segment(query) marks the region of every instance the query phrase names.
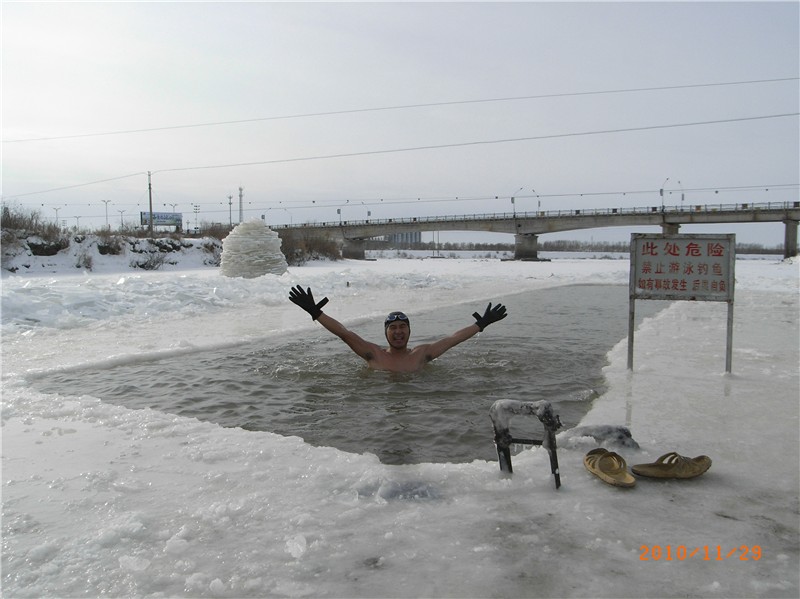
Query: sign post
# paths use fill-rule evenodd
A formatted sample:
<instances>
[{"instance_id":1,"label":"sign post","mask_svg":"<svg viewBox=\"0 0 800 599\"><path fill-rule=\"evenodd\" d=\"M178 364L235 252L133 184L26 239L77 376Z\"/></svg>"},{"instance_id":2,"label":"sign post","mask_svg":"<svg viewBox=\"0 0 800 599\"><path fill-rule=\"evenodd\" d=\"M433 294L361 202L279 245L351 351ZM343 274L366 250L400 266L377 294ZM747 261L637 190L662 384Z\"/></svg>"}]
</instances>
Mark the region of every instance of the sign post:
<instances>
[{"instance_id":1,"label":"sign post","mask_svg":"<svg viewBox=\"0 0 800 599\"><path fill-rule=\"evenodd\" d=\"M628 335L628 369L633 369L635 299L665 300L718 301L727 303L727 327L726 372L730 373L732 366L732 343L735 272L735 235L683 235L639 234L631 234L630 254L629 326Z\"/></svg>"}]
</instances>

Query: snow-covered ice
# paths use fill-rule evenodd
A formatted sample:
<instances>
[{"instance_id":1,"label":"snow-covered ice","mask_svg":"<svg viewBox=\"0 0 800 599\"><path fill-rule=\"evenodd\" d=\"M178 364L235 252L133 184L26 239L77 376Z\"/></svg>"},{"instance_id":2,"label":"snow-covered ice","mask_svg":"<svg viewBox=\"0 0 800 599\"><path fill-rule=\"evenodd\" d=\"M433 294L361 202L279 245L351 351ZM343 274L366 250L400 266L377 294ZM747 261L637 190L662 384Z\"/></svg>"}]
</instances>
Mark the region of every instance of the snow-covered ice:
<instances>
[{"instance_id":1,"label":"snow-covered ice","mask_svg":"<svg viewBox=\"0 0 800 599\"><path fill-rule=\"evenodd\" d=\"M2 338L3 595L9 597L686 597L798 597L798 543L799 441L798 261L738 260L732 374L725 374L725 304L676 302L637 329L633 372L626 369L627 340L612 349L605 372L608 388L580 424L627 426L640 447L613 446L631 464L651 461L672 449L686 456L710 455L714 466L700 478L684 481L639 480L633 489L614 488L585 472L581 458L598 443L593 437L558 434L562 489L555 491L545 450L537 447L514 457L514 477L502 478L497 462L388 466L371 456L309 446L299 438L232 429L150 410L131 410L88 397L44 395L29 388L26 375L232 345L280 331L303 335L318 326L286 299L291 285L308 285L330 298L328 312L354 325L374 321L399 305L411 313L454 304L468 322L472 303L497 298L498 288L514 292L574 283L628 283L628 261L562 259L537 264L481 259L321 262L254 279L224 277L214 268L173 268L168 272L114 271L109 264L90 275L69 267L63 274L3 275Z\"/></svg>"}]
</instances>

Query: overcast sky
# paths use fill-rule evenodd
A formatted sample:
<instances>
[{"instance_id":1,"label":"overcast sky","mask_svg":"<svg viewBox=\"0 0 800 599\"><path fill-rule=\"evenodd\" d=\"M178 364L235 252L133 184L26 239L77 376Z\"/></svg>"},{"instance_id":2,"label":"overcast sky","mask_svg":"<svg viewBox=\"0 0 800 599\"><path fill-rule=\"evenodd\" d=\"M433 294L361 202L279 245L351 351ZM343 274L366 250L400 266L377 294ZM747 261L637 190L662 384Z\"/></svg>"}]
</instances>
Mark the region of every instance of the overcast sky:
<instances>
[{"instance_id":1,"label":"overcast sky","mask_svg":"<svg viewBox=\"0 0 800 599\"><path fill-rule=\"evenodd\" d=\"M38 207L48 219L57 215L69 225L101 226L107 209L112 225L134 221L148 206L147 171L152 172L154 208L193 216L197 204L201 221L229 222L228 195L234 196L233 219L237 219L238 187L244 187L245 215L280 224L346 219L512 212L524 211L659 205L662 184L668 205L692 204L797 201L800 157L797 115L799 103L800 46L798 3L202 3L2 3L2 190L4 202ZM736 232L738 240L773 245L783 242L782 224L706 229L710 232ZM612 237L626 240L629 232L613 231Z\"/></svg>"}]
</instances>

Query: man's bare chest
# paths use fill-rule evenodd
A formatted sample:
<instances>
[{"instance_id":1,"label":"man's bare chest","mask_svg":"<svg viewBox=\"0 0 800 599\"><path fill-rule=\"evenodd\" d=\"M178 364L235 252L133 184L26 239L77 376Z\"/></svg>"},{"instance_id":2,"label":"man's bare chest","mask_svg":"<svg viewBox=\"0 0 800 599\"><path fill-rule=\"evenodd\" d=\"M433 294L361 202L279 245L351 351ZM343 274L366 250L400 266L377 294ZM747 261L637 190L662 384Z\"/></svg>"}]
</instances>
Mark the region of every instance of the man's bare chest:
<instances>
[{"instance_id":1,"label":"man's bare chest","mask_svg":"<svg viewBox=\"0 0 800 599\"><path fill-rule=\"evenodd\" d=\"M386 350L382 350L376 357L371 367L381 370L387 370L397 372L412 372L420 369L424 363L424 352L418 351L420 348L415 348L404 353L390 352Z\"/></svg>"}]
</instances>

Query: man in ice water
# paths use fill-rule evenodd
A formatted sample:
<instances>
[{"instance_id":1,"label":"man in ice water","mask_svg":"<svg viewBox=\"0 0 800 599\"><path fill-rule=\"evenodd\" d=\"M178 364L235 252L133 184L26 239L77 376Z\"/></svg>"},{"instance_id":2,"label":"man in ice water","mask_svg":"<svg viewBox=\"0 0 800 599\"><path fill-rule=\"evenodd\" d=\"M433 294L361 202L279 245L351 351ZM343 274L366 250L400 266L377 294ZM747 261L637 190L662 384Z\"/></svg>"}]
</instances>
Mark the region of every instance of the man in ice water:
<instances>
[{"instance_id":1,"label":"man in ice water","mask_svg":"<svg viewBox=\"0 0 800 599\"><path fill-rule=\"evenodd\" d=\"M328 301L327 296L316 304L310 288L304 290L299 286L292 288L289 297L291 301L306 311L329 331L344 341L353 351L367 362L370 368L395 372L411 372L419 370L425 365L456 345L483 331L485 327L506 317L506 309L501 303L494 306L490 303L482 316L477 312L473 313L476 322L440 340L412 348L407 347L410 336L410 323L408 318L403 312L392 312L386 318L384 324L388 348L383 348L378 345L365 340L336 320L322 312L322 308Z\"/></svg>"}]
</instances>

